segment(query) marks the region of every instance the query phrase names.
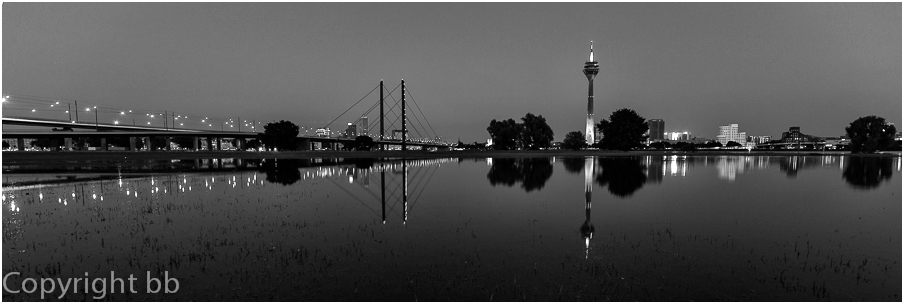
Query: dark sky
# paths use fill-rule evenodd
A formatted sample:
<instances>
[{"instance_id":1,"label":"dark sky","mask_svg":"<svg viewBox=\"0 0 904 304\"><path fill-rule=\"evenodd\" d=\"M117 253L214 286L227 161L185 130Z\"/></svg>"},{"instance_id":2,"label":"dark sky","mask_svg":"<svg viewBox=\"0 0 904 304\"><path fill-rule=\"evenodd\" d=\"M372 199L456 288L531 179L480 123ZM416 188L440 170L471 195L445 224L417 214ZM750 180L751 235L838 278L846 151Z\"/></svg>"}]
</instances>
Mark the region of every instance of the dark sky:
<instances>
[{"instance_id":1,"label":"dark sky","mask_svg":"<svg viewBox=\"0 0 904 304\"><path fill-rule=\"evenodd\" d=\"M846 125L860 116L879 115L902 127L902 44L901 3L570 3L195 3L3 3L3 94L20 94L123 107L268 121L286 119L303 126L323 126L384 80L391 89L403 78L438 134L452 140L485 141L490 119L520 118L528 112L545 116L559 142L568 131L582 130L586 108L587 82L581 71L592 39L600 71L595 83L597 121L620 108L632 108L644 117L665 119L667 131L689 131L697 136L716 138L718 126L737 122L748 135L779 135L793 125L805 133L821 136L841 136ZM379 98L372 95L351 113L362 113ZM330 126L336 130L355 117L349 115Z\"/></svg>"}]
</instances>

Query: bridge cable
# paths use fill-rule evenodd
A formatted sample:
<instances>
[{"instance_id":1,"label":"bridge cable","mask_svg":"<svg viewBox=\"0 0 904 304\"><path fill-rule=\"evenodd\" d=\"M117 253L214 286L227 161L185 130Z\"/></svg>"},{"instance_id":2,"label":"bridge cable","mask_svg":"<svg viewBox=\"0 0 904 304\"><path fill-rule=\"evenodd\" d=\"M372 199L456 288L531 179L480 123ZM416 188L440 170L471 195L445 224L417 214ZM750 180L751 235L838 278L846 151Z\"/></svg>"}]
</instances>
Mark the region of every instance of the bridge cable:
<instances>
[{"instance_id":1,"label":"bridge cable","mask_svg":"<svg viewBox=\"0 0 904 304\"><path fill-rule=\"evenodd\" d=\"M331 124L340 118L346 113L372 93L378 88L381 86L377 85L369 92L367 94L354 104L337 117L323 127L324 129L328 128Z\"/></svg>"},{"instance_id":2,"label":"bridge cable","mask_svg":"<svg viewBox=\"0 0 904 304\"><path fill-rule=\"evenodd\" d=\"M434 135L436 135L436 133L432 126L427 119L421 110L419 106L416 102L414 98L409 89L408 90L406 86L406 91L408 91L409 96L411 96L414 103L419 112L421 112L422 117L424 117L428 124L429 127L430 125L430 129L433 130Z\"/></svg>"},{"instance_id":3,"label":"bridge cable","mask_svg":"<svg viewBox=\"0 0 904 304\"><path fill-rule=\"evenodd\" d=\"M413 210L414 204L418 202L426 187L430 182L438 169L435 166L427 178L425 183L421 186L421 191L417 194L415 199L414 200L412 205L410 206L409 211Z\"/></svg>"}]
</instances>

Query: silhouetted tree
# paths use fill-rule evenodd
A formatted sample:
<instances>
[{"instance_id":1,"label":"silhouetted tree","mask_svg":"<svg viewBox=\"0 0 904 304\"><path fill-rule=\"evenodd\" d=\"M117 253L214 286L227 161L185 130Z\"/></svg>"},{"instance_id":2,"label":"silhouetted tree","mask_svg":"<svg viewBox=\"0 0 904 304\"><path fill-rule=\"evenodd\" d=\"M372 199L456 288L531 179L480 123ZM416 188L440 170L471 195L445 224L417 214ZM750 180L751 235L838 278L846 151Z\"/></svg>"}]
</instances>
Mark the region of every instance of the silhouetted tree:
<instances>
[{"instance_id":1,"label":"silhouetted tree","mask_svg":"<svg viewBox=\"0 0 904 304\"><path fill-rule=\"evenodd\" d=\"M579 150L587 146L586 144L583 133L579 131L574 131L567 133L562 143L562 148L572 150Z\"/></svg>"},{"instance_id":2,"label":"silhouetted tree","mask_svg":"<svg viewBox=\"0 0 904 304\"><path fill-rule=\"evenodd\" d=\"M742 147L743 145L737 142L733 141L728 141L725 146L725 147L730 148L738 147Z\"/></svg>"},{"instance_id":3,"label":"silhouetted tree","mask_svg":"<svg viewBox=\"0 0 904 304\"><path fill-rule=\"evenodd\" d=\"M872 153L876 151L889 148L894 142L894 138L896 131L895 127L886 123L884 118L875 116L861 117L851 123L845 130L851 141L851 151L854 153Z\"/></svg>"},{"instance_id":4,"label":"silhouetted tree","mask_svg":"<svg viewBox=\"0 0 904 304\"><path fill-rule=\"evenodd\" d=\"M368 151L372 149L374 147L375 143L373 139L371 137L361 135L363 136L357 136L355 140L354 147L356 150L363 151Z\"/></svg>"},{"instance_id":5,"label":"silhouetted tree","mask_svg":"<svg viewBox=\"0 0 904 304\"><path fill-rule=\"evenodd\" d=\"M3 144L2 148L5 150L10 148L10 146L8 142L4 140L2 146Z\"/></svg>"},{"instance_id":6,"label":"silhouetted tree","mask_svg":"<svg viewBox=\"0 0 904 304\"><path fill-rule=\"evenodd\" d=\"M628 197L643 186L647 178L640 160L633 157L627 158L599 158L598 163L599 169L596 178L597 183L602 187L608 186L609 192L618 197Z\"/></svg>"},{"instance_id":7,"label":"silhouetted tree","mask_svg":"<svg viewBox=\"0 0 904 304\"><path fill-rule=\"evenodd\" d=\"M720 142L713 140L706 142L705 143L701 145L701 147L706 148L721 148L722 146L722 144Z\"/></svg>"},{"instance_id":8,"label":"silhouetted tree","mask_svg":"<svg viewBox=\"0 0 904 304\"><path fill-rule=\"evenodd\" d=\"M662 150L664 150L672 146L669 142L659 141L661 142L655 142L650 144L649 147L653 149Z\"/></svg>"},{"instance_id":9,"label":"silhouetted tree","mask_svg":"<svg viewBox=\"0 0 904 304\"><path fill-rule=\"evenodd\" d=\"M278 122L272 122L264 126L264 132L261 136L262 142L269 148L276 148L279 150L296 150L296 140L299 133L299 127L290 121L281 120Z\"/></svg>"},{"instance_id":10,"label":"silhouetted tree","mask_svg":"<svg viewBox=\"0 0 904 304\"><path fill-rule=\"evenodd\" d=\"M547 123L545 118L541 115L535 115L531 113L527 113L522 119L521 128L522 126L520 139L521 141L521 146L525 149L536 150L542 148L548 148L554 137L554 133L550 126Z\"/></svg>"},{"instance_id":11,"label":"silhouetted tree","mask_svg":"<svg viewBox=\"0 0 904 304\"><path fill-rule=\"evenodd\" d=\"M693 152L698 150L696 145L692 143L685 143L679 142L680 145L677 145L681 151Z\"/></svg>"},{"instance_id":12,"label":"silhouetted tree","mask_svg":"<svg viewBox=\"0 0 904 304\"><path fill-rule=\"evenodd\" d=\"M866 157L850 156L843 173L843 178L847 183L855 188L866 189L875 188L883 181L891 179L894 168L892 158L880 157Z\"/></svg>"},{"instance_id":13,"label":"silhouetted tree","mask_svg":"<svg viewBox=\"0 0 904 304\"><path fill-rule=\"evenodd\" d=\"M487 130L493 142L493 148L497 150L512 150L516 149L519 138L521 134L521 126L512 119L511 118L506 120L500 121L492 120Z\"/></svg>"},{"instance_id":14,"label":"silhouetted tree","mask_svg":"<svg viewBox=\"0 0 904 304\"><path fill-rule=\"evenodd\" d=\"M609 120L604 119L596 124L596 129L603 133L603 137L599 144L600 147L606 149L627 150L631 150L642 145L641 143L648 137L645 134L649 127L646 123L644 118L631 109L624 108L624 109L617 110L610 115Z\"/></svg>"},{"instance_id":15,"label":"silhouetted tree","mask_svg":"<svg viewBox=\"0 0 904 304\"><path fill-rule=\"evenodd\" d=\"M246 148L256 150L261 147L262 144L260 140L258 139L253 139L246 142Z\"/></svg>"}]
</instances>

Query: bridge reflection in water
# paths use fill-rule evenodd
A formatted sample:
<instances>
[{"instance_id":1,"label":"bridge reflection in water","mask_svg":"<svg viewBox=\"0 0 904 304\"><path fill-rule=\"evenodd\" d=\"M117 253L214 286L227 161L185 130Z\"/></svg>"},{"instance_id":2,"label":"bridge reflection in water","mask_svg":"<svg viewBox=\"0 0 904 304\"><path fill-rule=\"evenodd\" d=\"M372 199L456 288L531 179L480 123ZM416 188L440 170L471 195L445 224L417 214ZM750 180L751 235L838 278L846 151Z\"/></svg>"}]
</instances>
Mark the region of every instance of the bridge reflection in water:
<instances>
[{"instance_id":1,"label":"bridge reflection in water","mask_svg":"<svg viewBox=\"0 0 904 304\"><path fill-rule=\"evenodd\" d=\"M51 169L37 163L3 164L5 176L3 183L4 192L31 188L35 194L21 197L3 196L11 212L19 212L24 203L53 201L65 205L103 202L111 192L120 192L113 197L150 197L161 200L163 196L200 190L211 191L218 185L234 188L248 188L269 183L289 186L306 179L327 180L359 205L372 211L384 224L396 214L402 224L407 225L411 214L430 184L439 166L458 159L367 159L314 158L310 159L213 159L67 163L60 167ZM578 230L584 244L585 258L589 257L590 245L596 231L591 217L593 184L605 189L616 198L628 198L640 191L646 183L661 184L664 177L681 178L693 174L703 174L707 170L692 170L696 166L715 167L718 178L732 182L739 176L755 170L766 170L776 167L790 179L805 169L834 169L850 187L858 189L873 189L892 179L894 172L901 172L901 157L853 156L714 156L693 157L677 155L659 156L511 159L489 159L490 169L486 176L492 186L514 187L517 183L524 192L541 191L552 176L555 162L562 162L567 173L583 174L585 218ZM42 188L51 185L72 188L57 197L46 196ZM346 176L349 183L364 191L350 191L349 186L339 184ZM378 202L381 206L379 211L374 207ZM15 173L36 173L20 175Z\"/></svg>"}]
</instances>

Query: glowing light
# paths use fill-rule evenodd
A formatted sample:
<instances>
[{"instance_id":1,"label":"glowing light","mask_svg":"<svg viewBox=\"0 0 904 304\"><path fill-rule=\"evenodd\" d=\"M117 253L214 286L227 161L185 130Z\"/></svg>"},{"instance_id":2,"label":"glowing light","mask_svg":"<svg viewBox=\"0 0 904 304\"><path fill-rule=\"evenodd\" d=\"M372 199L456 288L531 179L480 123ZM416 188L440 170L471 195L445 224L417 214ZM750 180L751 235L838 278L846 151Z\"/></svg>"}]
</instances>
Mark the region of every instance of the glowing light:
<instances>
[{"instance_id":1,"label":"glowing light","mask_svg":"<svg viewBox=\"0 0 904 304\"><path fill-rule=\"evenodd\" d=\"M122 110L121 115L124 115L126 113L123 111Z\"/></svg>"},{"instance_id":2,"label":"glowing light","mask_svg":"<svg viewBox=\"0 0 904 304\"><path fill-rule=\"evenodd\" d=\"M37 110L33 109L32 108L31 112L35 112Z\"/></svg>"},{"instance_id":3,"label":"glowing light","mask_svg":"<svg viewBox=\"0 0 904 304\"><path fill-rule=\"evenodd\" d=\"M114 121L114 124L118 125L118 121Z\"/></svg>"}]
</instances>

